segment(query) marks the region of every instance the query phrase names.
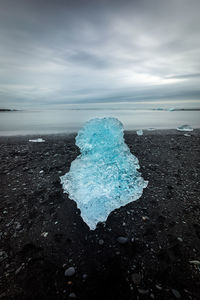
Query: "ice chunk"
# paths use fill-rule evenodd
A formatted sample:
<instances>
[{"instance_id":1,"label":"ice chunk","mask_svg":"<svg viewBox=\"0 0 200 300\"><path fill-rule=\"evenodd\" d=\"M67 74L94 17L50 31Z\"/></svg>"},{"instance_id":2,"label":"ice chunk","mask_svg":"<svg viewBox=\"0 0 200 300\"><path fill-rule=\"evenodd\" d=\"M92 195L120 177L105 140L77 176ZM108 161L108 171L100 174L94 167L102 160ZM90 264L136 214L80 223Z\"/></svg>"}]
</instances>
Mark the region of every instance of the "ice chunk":
<instances>
[{"instance_id":1,"label":"ice chunk","mask_svg":"<svg viewBox=\"0 0 200 300\"><path fill-rule=\"evenodd\" d=\"M189 125L183 125L176 128L178 129L176 130L181 131L193 131L193 128Z\"/></svg>"},{"instance_id":2,"label":"ice chunk","mask_svg":"<svg viewBox=\"0 0 200 300\"><path fill-rule=\"evenodd\" d=\"M176 109L172 107L167 110L169 111L174 111Z\"/></svg>"},{"instance_id":3,"label":"ice chunk","mask_svg":"<svg viewBox=\"0 0 200 300\"><path fill-rule=\"evenodd\" d=\"M165 109L161 107L157 107L159 108L153 108L153 110L162 111Z\"/></svg>"},{"instance_id":4,"label":"ice chunk","mask_svg":"<svg viewBox=\"0 0 200 300\"><path fill-rule=\"evenodd\" d=\"M142 136L143 134L143 130L141 129L139 130L136 131L136 132L138 136Z\"/></svg>"},{"instance_id":5,"label":"ice chunk","mask_svg":"<svg viewBox=\"0 0 200 300\"><path fill-rule=\"evenodd\" d=\"M45 142L45 140L41 138L37 138L39 139L30 139L29 142Z\"/></svg>"},{"instance_id":6,"label":"ice chunk","mask_svg":"<svg viewBox=\"0 0 200 300\"><path fill-rule=\"evenodd\" d=\"M141 195L148 182L143 179L138 171L139 167L138 159L130 153L129 147L125 144L123 136L123 126L121 122L114 118L97 118L86 122L85 126L80 130L76 138L76 145L80 148L81 154L71 163L70 172L60 177L64 192L69 194L70 199L76 201L78 207L81 211L81 216L91 229L94 230L98 222L105 222L110 212L118 208L138 199Z\"/></svg>"},{"instance_id":7,"label":"ice chunk","mask_svg":"<svg viewBox=\"0 0 200 300\"><path fill-rule=\"evenodd\" d=\"M156 129L152 127L151 127L146 130L150 131L154 131Z\"/></svg>"}]
</instances>

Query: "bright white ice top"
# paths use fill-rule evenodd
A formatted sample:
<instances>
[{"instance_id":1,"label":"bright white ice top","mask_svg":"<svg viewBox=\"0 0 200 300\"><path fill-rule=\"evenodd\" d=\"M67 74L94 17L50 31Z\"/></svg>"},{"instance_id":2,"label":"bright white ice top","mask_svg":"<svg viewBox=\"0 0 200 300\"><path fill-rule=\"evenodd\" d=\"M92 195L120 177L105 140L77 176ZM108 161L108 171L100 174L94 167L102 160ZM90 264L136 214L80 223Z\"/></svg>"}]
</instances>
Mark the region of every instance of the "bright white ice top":
<instances>
[{"instance_id":1,"label":"bright white ice top","mask_svg":"<svg viewBox=\"0 0 200 300\"><path fill-rule=\"evenodd\" d=\"M138 159L130 153L129 147L125 144L123 136L123 125L118 119L112 118L97 118L86 122L85 126L80 130L76 138L76 145L80 148L81 154L71 164L70 171L60 178L64 191L69 194L70 199L76 201L78 207L81 211L81 216L91 229L94 230L98 222L102 222L106 220L110 212L118 208L138 199L141 195L148 182L143 179L138 171L139 167Z\"/></svg>"}]
</instances>

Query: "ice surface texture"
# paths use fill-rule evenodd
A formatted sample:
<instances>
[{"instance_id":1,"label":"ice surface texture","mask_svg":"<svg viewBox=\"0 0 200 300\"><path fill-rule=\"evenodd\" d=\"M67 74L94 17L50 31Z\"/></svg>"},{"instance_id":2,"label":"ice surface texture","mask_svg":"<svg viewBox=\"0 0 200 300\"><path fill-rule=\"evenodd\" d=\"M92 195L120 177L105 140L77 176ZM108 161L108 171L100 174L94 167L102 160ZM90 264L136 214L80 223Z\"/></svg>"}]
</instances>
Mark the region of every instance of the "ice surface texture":
<instances>
[{"instance_id":1,"label":"ice surface texture","mask_svg":"<svg viewBox=\"0 0 200 300\"><path fill-rule=\"evenodd\" d=\"M81 153L71 164L70 171L60 178L63 186L64 192L68 193L70 198L76 201L78 207L81 211L81 215L83 219L93 231L96 227L97 223L105 221L110 213L116 209L138 199L142 195L143 189L147 186L147 182L143 179L138 171L139 167L138 159L130 153L129 147L125 144L123 136L123 126L121 122L114 118L97 118L86 122L85 126L80 130L76 138L76 144L80 149Z\"/></svg>"}]
</instances>

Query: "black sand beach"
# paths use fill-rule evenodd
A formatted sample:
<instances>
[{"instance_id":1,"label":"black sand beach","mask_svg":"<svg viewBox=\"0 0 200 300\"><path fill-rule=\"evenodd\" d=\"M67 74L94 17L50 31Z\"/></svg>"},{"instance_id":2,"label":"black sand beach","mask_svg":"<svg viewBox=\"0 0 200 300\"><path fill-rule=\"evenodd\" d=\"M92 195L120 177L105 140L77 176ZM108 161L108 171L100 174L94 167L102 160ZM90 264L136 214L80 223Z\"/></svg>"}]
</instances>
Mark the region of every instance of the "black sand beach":
<instances>
[{"instance_id":1,"label":"black sand beach","mask_svg":"<svg viewBox=\"0 0 200 300\"><path fill-rule=\"evenodd\" d=\"M142 175L149 183L140 199L112 212L104 225L100 223L95 231L91 231L83 221L74 201L68 199L67 194L63 194L59 177L68 171L71 163L79 153L74 141L75 135L59 135L37 136L45 139L44 143L29 143L30 136L0 138L1 171L0 232L0 299L6 300L67 299L128 299L200 299L200 195L199 191L200 165L200 130L195 130L186 137L183 132L172 130L149 132L145 131L143 137L131 132L126 132L125 139L132 153L138 157ZM65 277L65 271L70 267L74 267L75 275Z\"/></svg>"}]
</instances>

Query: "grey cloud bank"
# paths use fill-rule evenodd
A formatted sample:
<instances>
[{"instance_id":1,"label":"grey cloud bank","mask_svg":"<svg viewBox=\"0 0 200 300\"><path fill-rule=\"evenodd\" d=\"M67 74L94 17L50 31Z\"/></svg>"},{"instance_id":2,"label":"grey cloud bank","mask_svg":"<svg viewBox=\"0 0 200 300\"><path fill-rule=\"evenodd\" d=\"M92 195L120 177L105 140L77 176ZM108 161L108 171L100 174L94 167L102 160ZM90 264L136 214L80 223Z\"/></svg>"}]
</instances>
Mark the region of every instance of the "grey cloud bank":
<instances>
[{"instance_id":1,"label":"grey cloud bank","mask_svg":"<svg viewBox=\"0 0 200 300\"><path fill-rule=\"evenodd\" d=\"M154 100L170 100L179 101L184 100L200 102L200 62L199 58L200 48L199 18L200 2L196 1L177 0L169 1L64 1L38 1L24 0L18 1L0 0L0 107L14 106L19 108L30 107L38 107L82 103L128 102Z\"/></svg>"}]
</instances>

